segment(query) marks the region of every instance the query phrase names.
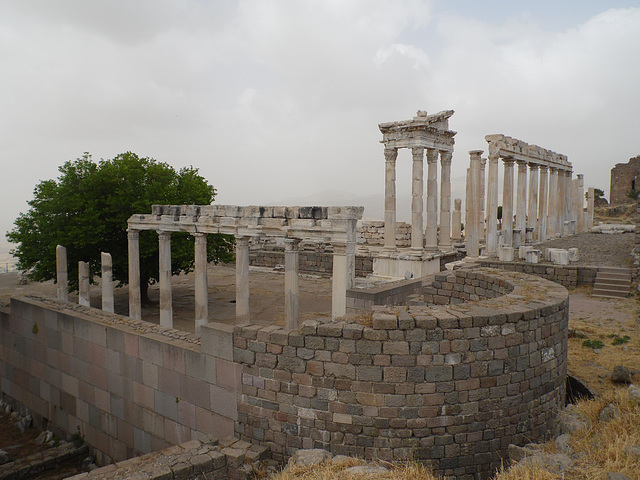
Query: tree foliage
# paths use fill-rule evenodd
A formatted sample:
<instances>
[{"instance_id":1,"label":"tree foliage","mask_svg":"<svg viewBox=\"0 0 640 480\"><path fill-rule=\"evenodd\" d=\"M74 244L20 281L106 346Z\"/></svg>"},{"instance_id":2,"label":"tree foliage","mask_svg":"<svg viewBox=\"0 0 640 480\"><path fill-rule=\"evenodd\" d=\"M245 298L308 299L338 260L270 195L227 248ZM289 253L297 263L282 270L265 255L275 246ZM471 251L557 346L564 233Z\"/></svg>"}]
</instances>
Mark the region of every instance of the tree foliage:
<instances>
[{"instance_id":1,"label":"tree foliage","mask_svg":"<svg viewBox=\"0 0 640 480\"><path fill-rule=\"evenodd\" d=\"M209 205L215 197L215 189L192 167L176 170L168 164L128 152L118 155L111 160L93 161L88 153L59 167L60 175L58 179L41 181L35 188L29 211L21 214L14 222L15 226L7 235L9 241L18 244L11 253L18 258L18 268L28 272L28 277L39 282L56 278L55 248L59 244L65 246L67 250L70 289L78 290L78 261L90 262L91 277L100 275L101 264L100 253L105 252L112 254L114 278L119 286L128 282L128 255L127 220L134 213L150 213L152 204ZM144 231L140 233L140 266L143 297L146 298L146 287L158 279L158 240L156 232ZM173 233L171 238L172 252L172 274L190 272L194 265L194 238L186 233ZM232 260L233 237L222 235L207 235L208 260L215 262Z\"/></svg>"}]
</instances>

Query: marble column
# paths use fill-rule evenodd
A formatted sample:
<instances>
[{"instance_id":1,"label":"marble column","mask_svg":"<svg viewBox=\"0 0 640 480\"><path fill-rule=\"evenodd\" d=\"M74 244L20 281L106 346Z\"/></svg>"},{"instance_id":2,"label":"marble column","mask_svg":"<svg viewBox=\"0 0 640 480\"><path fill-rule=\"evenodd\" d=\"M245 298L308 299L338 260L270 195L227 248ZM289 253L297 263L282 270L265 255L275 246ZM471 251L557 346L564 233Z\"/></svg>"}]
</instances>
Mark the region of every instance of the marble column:
<instances>
[{"instance_id":1,"label":"marble column","mask_svg":"<svg viewBox=\"0 0 640 480\"><path fill-rule=\"evenodd\" d=\"M480 164L480 207L479 211L480 213L479 236L479 240L486 242L485 224L486 212L486 167L487 159L482 157Z\"/></svg>"},{"instance_id":2,"label":"marble column","mask_svg":"<svg viewBox=\"0 0 640 480\"><path fill-rule=\"evenodd\" d=\"M384 152L385 158L385 204L384 247L390 249L395 249L396 245L396 162L398 150L394 148L385 148Z\"/></svg>"},{"instance_id":3,"label":"marble column","mask_svg":"<svg viewBox=\"0 0 640 480\"><path fill-rule=\"evenodd\" d=\"M337 319L346 315L346 296L348 277L346 242L333 242L333 261L332 284L332 318Z\"/></svg>"},{"instance_id":4,"label":"marble column","mask_svg":"<svg viewBox=\"0 0 640 480\"><path fill-rule=\"evenodd\" d=\"M566 178L565 174L563 170L558 170L558 193L557 191L558 199L558 235L561 237L565 235L565 223L566 219L565 214L565 204Z\"/></svg>"},{"instance_id":5,"label":"marble column","mask_svg":"<svg viewBox=\"0 0 640 480\"><path fill-rule=\"evenodd\" d=\"M539 193L538 214L537 218L536 237L538 241L545 241L547 237L547 225L548 219L547 215L548 203L548 167L540 165L540 180Z\"/></svg>"},{"instance_id":6,"label":"marble column","mask_svg":"<svg viewBox=\"0 0 640 480\"><path fill-rule=\"evenodd\" d=\"M527 227L532 228L532 240L536 238L537 234L538 201L538 186L539 172L537 164L529 164L529 177L528 200Z\"/></svg>"},{"instance_id":7,"label":"marble column","mask_svg":"<svg viewBox=\"0 0 640 480\"><path fill-rule=\"evenodd\" d=\"M79 288L79 292L78 301L79 305L90 306L90 296L89 292L90 278L90 273L89 264L83 261L79 261L78 264Z\"/></svg>"},{"instance_id":8,"label":"marble column","mask_svg":"<svg viewBox=\"0 0 640 480\"><path fill-rule=\"evenodd\" d=\"M587 216L586 231L590 231L593 226L594 209L595 203L595 188L589 186L587 196Z\"/></svg>"},{"instance_id":9,"label":"marble column","mask_svg":"<svg viewBox=\"0 0 640 480\"><path fill-rule=\"evenodd\" d=\"M503 158L504 168L503 199L502 212L502 239L503 245L509 246L513 246L513 202L514 174L514 159Z\"/></svg>"},{"instance_id":10,"label":"marble column","mask_svg":"<svg viewBox=\"0 0 640 480\"><path fill-rule=\"evenodd\" d=\"M467 253L468 257L479 257L479 251L480 223L481 216L480 201L480 190L481 160L482 150L469 151L470 159L470 164L468 180L469 184L469 199L470 201L468 210L469 214L466 227L468 232L466 237Z\"/></svg>"},{"instance_id":11,"label":"marble column","mask_svg":"<svg viewBox=\"0 0 640 480\"><path fill-rule=\"evenodd\" d=\"M464 228L464 235L466 240L468 233L468 227L470 214L471 196L471 169L467 168L466 174L465 185L465 205Z\"/></svg>"},{"instance_id":12,"label":"marble column","mask_svg":"<svg viewBox=\"0 0 640 480\"><path fill-rule=\"evenodd\" d=\"M57 294L57 299L64 302L68 301L68 281L67 258L66 248L61 245L57 245L56 250L56 272Z\"/></svg>"},{"instance_id":13,"label":"marble column","mask_svg":"<svg viewBox=\"0 0 640 480\"><path fill-rule=\"evenodd\" d=\"M107 312L114 313L114 289L113 278L112 257L109 253L101 252L101 280L102 302L102 310Z\"/></svg>"},{"instance_id":14,"label":"marble column","mask_svg":"<svg viewBox=\"0 0 640 480\"><path fill-rule=\"evenodd\" d=\"M158 231L159 243L159 274L160 312L160 325L166 327L173 328L172 295L172 290L171 279L172 275L171 264L171 232L167 231Z\"/></svg>"},{"instance_id":15,"label":"marble column","mask_svg":"<svg viewBox=\"0 0 640 480\"><path fill-rule=\"evenodd\" d=\"M236 317L238 324L250 324L250 315L249 300L250 296L249 281L249 236L236 236Z\"/></svg>"},{"instance_id":16,"label":"marble column","mask_svg":"<svg viewBox=\"0 0 640 480\"><path fill-rule=\"evenodd\" d=\"M441 185L440 208L440 234L439 245L448 251L451 246L451 170L452 152L446 151L440 151L441 165Z\"/></svg>"},{"instance_id":17,"label":"marble column","mask_svg":"<svg viewBox=\"0 0 640 480\"><path fill-rule=\"evenodd\" d=\"M520 232L520 240L521 244L525 244L525 239L527 220L526 222L527 206L527 162L517 161L518 168L517 187L516 212L516 227Z\"/></svg>"},{"instance_id":18,"label":"marble column","mask_svg":"<svg viewBox=\"0 0 640 480\"><path fill-rule=\"evenodd\" d=\"M347 282L346 289L354 288L356 275L355 274L357 238L357 220L353 219L346 220L346 238Z\"/></svg>"},{"instance_id":19,"label":"marble column","mask_svg":"<svg viewBox=\"0 0 640 480\"><path fill-rule=\"evenodd\" d=\"M549 167L549 180L548 203L548 225L547 236L554 239L559 233L559 203L558 205L559 194L558 169L554 167Z\"/></svg>"},{"instance_id":20,"label":"marble column","mask_svg":"<svg viewBox=\"0 0 640 480\"><path fill-rule=\"evenodd\" d=\"M454 209L452 213L452 239L458 243L462 238L461 227L462 220L461 215L461 207L462 199L456 198L454 201Z\"/></svg>"},{"instance_id":21,"label":"marble column","mask_svg":"<svg viewBox=\"0 0 640 480\"><path fill-rule=\"evenodd\" d=\"M285 328L288 330L294 330L298 328L299 287L299 246L300 240L295 238L288 238L284 240L285 242Z\"/></svg>"},{"instance_id":22,"label":"marble column","mask_svg":"<svg viewBox=\"0 0 640 480\"><path fill-rule=\"evenodd\" d=\"M139 233L139 231L128 229L128 266L129 288L129 317L137 320L141 320L141 301L140 278Z\"/></svg>"},{"instance_id":23,"label":"marble column","mask_svg":"<svg viewBox=\"0 0 640 480\"><path fill-rule=\"evenodd\" d=\"M412 202L411 207L412 213L411 236L411 249L423 251L423 214L424 208L423 189L423 178L424 148L415 146L412 150L413 163L412 164Z\"/></svg>"},{"instance_id":24,"label":"marble column","mask_svg":"<svg viewBox=\"0 0 640 480\"><path fill-rule=\"evenodd\" d=\"M564 193L564 218L566 222L570 222L565 226L565 230L563 231L563 235L568 235L572 233L571 228L571 223L570 221L572 217L571 213L572 209L571 204L571 191L572 175L572 171L569 170L565 172L564 186L565 184Z\"/></svg>"},{"instance_id":25,"label":"marble column","mask_svg":"<svg viewBox=\"0 0 640 480\"><path fill-rule=\"evenodd\" d=\"M438 251L437 238L437 189L437 172L438 150L432 149L427 149L428 176L427 185L427 213L425 241L425 250L430 251Z\"/></svg>"},{"instance_id":26,"label":"marble column","mask_svg":"<svg viewBox=\"0 0 640 480\"><path fill-rule=\"evenodd\" d=\"M194 253L195 261L194 274L195 288L195 333L200 334L202 325L209 323L208 306L208 288L207 265L207 237L206 233L198 232L194 233L195 241Z\"/></svg>"},{"instance_id":27,"label":"marble column","mask_svg":"<svg viewBox=\"0 0 640 480\"><path fill-rule=\"evenodd\" d=\"M498 171L499 155L490 153L488 159L489 165L488 169L487 202L486 214L487 236L486 242L487 248L488 255L496 255L498 242L497 231L497 218L498 196Z\"/></svg>"},{"instance_id":28,"label":"marble column","mask_svg":"<svg viewBox=\"0 0 640 480\"><path fill-rule=\"evenodd\" d=\"M586 231L586 227L584 219L584 180L583 174L578 174L577 177L578 182L577 187L576 199L577 221L577 231L580 233Z\"/></svg>"}]
</instances>

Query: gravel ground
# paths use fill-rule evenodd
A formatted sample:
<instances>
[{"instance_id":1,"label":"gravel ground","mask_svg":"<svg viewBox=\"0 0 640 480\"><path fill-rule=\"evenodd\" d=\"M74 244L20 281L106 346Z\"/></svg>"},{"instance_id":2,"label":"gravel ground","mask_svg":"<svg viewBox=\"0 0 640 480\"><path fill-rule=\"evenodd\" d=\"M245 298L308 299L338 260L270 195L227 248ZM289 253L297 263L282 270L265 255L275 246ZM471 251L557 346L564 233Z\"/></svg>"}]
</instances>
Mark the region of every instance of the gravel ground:
<instances>
[{"instance_id":1,"label":"gravel ground","mask_svg":"<svg viewBox=\"0 0 640 480\"><path fill-rule=\"evenodd\" d=\"M586 265L620 267L631 268L633 260L631 254L635 240L635 235L632 233L610 234L586 233L581 233L574 235L552 240L538 244L539 247L561 248L565 249L577 247L579 251L580 259L577 264L582 265Z\"/></svg>"}]
</instances>

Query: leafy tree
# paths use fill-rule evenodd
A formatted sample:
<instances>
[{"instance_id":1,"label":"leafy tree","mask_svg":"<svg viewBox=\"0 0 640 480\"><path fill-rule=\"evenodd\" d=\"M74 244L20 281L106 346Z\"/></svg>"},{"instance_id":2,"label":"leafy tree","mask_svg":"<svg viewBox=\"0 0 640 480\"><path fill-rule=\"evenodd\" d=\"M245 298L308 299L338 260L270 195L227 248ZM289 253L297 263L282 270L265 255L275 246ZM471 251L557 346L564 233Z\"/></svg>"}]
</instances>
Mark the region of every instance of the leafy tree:
<instances>
[{"instance_id":1,"label":"leafy tree","mask_svg":"<svg viewBox=\"0 0 640 480\"><path fill-rule=\"evenodd\" d=\"M128 254L127 221L132 214L151 212L152 204L189 204L208 205L213 201L216 191L193 167L183 168L177 171L169 165L147 157L141 158L131 152L121 154L110 160L93 161L87 152L82 157L58 167L61 174L58 179L41 181L35 188L29 211L21 214L14 222L15 228L6 234L9 241L19 245L11 252L18 260L18 268L28 272L28 277L39 282L56 278L55 248L59 244L67 248L70 290L78 290L78 261L90 262L91 277L100 275L101 263L100 252L111 253L113 261L113 275L118 286L128 283ZM143 302L148 303L148 285L157 281L159 266L157 233L143 230L140 234L140 281ZM185 233L172 233L172 274L191 272L194 266L194 237ZM232 260L233 237L222 235L207 235L208 260L215 262Z\"/></svg>"}]
</instances>

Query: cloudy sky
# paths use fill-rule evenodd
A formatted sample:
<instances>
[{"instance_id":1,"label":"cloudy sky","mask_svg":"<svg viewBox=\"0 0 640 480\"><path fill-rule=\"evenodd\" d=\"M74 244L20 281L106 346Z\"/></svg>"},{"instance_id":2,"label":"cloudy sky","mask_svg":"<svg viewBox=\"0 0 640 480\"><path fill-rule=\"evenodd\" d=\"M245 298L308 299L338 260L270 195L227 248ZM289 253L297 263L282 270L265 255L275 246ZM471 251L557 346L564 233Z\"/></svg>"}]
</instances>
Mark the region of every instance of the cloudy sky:
<instances>
[{"instance_id":1,"label":"cloudy sky","mask_svg":"<svg viewBox=\"0 0 640 480\"><path fill-rule=\"evenodd\" d=\"M31 197L38 181L58 176L57 166L88 151L98 160L129 150L179 167L193 164L218 190L219 203L248 204L368 201L384 191L384 163L378 123L412 118L417 110L456 110L449 127L458 132L453 161L453 195L462 197L469 149L486 149L485 134L502 133L568 155L575 172L585 174L585 185L604 189L608 194L610 168L640 153L640 2L619 0L508 1L443 0L1 0L0 5L0 232L5 233ZM410 197L410 154L405 151L398 157L398 196ZM364 215L376 218L382 211L381 196L378 211L371 207Z\"/></svg>"}]
</instances>

